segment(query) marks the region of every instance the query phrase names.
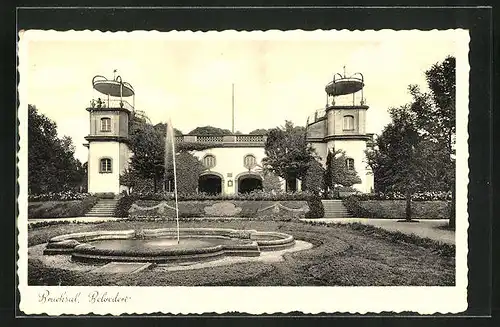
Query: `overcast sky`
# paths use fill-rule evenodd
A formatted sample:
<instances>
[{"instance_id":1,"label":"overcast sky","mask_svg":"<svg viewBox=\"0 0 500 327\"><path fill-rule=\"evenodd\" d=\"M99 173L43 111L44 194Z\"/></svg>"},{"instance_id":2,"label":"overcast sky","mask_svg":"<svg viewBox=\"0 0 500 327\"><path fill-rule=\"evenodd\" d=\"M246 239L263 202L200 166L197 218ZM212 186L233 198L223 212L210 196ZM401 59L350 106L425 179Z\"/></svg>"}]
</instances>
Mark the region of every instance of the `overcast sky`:
<instances>
[{"instance_id":1,"label":"overcast sky","mask_svg":"<svg viewBox=\"0 0 500 327\"><path fill-rule=\"evenodd\" d=\"M387 109L407 103L410 99L407 88L410 83L426 87L424 72L433 64L442 61L448 55L455 55L458 44L455 31L432 32L311 32L215 33L209 34L184 32L156 33L47 32L28 31L21 39L20 51L26 51L20 60L22 82L25 77L27 103L33 104L44 114L57 123L59 135L70 135L76 147L76 156L83 162L87 161L87 149L82 145L89 130L89 113L85 110L93 96L97 97L97 92L93 91L91 82L95 74L113 78L113 70L117 69L123 80L131 83L136 91L135 108L145 111L153 123L166 121L170 116L175 127L186 133L198 126L210 125L231 130L231 84L235 83L235 130L247 133L258 128L272 128L290 120L299 125L304 125L308 115L325 106L324 87L336 72L342 73L344 64L348 75L358 72L364 73L365 83L364 95L370 108L367 115L367 132L379 133L389 120Z\"/></svg>"}]
</instances>

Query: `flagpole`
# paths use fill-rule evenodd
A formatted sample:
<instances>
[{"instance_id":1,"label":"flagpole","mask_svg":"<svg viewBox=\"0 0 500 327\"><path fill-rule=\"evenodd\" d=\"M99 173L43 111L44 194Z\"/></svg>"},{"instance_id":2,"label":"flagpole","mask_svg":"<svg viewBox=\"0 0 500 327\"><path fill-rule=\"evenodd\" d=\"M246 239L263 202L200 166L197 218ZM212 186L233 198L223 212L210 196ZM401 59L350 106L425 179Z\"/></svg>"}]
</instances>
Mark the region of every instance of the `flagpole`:
<instances>
[{"instance_id":1,"label":"flagpole","mask_svg":"<svg viewBox=\"0 0 500 327\"><path fill-rule=\"evenodd\" d=\"M232 132L234 135L234 82L232 85Z\"/></svg>"}]
</instances>

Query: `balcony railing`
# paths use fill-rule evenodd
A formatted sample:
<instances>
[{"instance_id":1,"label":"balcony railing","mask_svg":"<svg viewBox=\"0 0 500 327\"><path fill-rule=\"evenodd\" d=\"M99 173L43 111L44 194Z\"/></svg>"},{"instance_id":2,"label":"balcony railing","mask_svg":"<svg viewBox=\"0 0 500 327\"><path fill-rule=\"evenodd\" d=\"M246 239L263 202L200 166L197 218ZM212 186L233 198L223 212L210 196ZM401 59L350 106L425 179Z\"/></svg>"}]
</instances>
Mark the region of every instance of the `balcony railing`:
<instances>
[{"instance_id":1,"label":"balcony railing","mask_svg":"<svg viewBox=\"0 0 500 327\"><path fill-rule=\"evenodd\" d=\"M236 138L235 139L236 142L244 142L242 143L248 142L255 143L264 142L265 140L265 136L263 135L235 135Z\"/></svg>"},{"instance_id":2,"label":"balcony railing","mask_svg":"<svg viewBox=\"0 0 500 327\"><path fill-rule=\"evenodd\" d=\"M264 135L253 135L247 134L243 135L229 135L219 136L197 135L188 135L176 136L176 142L185 142L208 143L212 143L235 144L260 144L264 145L267 137Z\"/></svg>"},{"instance_id":3,"label":"balcony railing","mask_svg":"<svg viewBox=\"0 0 500 327\"><path fill-rule=\"evenodd\" d=\"M319 109L309 116L307 122L308 120L308 124L309 124L313 123L326 116L326 109Z\"/></svg>"},{"instance_id":4,"label":"balcony railing","mask_svg":"<svg viewBox=\"0 0 500 327\"><path fill-rule=\"evenodd\" d=\"M108 108L123 108L132 111L134 111L134 107L126 101L125 100L115 99L101 99L97 98L99 99L92 99L90 102L90 107L88 107L93 109Z\"/></svg>"}]
</instances>

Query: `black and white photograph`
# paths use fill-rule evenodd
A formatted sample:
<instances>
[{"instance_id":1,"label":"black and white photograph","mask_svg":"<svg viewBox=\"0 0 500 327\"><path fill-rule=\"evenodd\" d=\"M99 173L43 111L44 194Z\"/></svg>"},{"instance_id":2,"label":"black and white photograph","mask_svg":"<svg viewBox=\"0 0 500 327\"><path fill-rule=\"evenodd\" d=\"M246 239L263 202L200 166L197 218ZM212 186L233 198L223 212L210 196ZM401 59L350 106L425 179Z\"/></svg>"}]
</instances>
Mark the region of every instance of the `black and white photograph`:
<instances>
[{"instance_id":1,"label":"black and white photograph","mask_svg":"<svg viewBox=\"0 0 500 327\"><path fill-rule=\"evenodd\" d=\"M80 314L245 312L253 314L298 311L306 313L408 311L431 313L461 312L467 308L467 230L469 42L468 30L421 30L350 31L346 30L288 31L143 31L125 32L29 30L19 32L19 163L18 272L21 311L34 314Z\"/></svg>"}]
</instances>

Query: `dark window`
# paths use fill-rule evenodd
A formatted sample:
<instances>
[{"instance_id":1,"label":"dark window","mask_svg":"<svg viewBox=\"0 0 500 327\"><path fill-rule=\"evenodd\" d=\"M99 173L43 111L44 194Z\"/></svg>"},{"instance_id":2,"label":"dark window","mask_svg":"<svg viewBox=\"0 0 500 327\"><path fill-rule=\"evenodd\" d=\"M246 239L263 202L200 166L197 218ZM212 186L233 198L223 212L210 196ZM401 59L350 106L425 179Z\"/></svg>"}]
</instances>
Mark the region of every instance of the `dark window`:
<instances>
[{"instance_id":1,"label":"dark window","mask_svg":"<svg viewBox=\"0 0 500 327\"><path fill-rule=\"evenodd\" d=\"M244 167L248 169L252 169L256 164L256 159L254 155L246 155L244 158Z\"/></svg>"},{"instance_id":2,"label":"dark window","mask_svg":"<svg viewBox=\"0 0 500 327\"><path fill-rule=\"evenodd\" d=\"M354 169L354 159L350 158L348 158L347 160L346 158L346 163L347 169L352 170Z\"/></svg>"},{"instance_id":3,"label":"dark window","mask_svg":"<svg viewBox=\"0 0 500 327\"><path fill-rule=\"evenodd\" d=\"M350 115L347 115L343 117L343 130L354 130L354 116Z\"/></svg>"},{"instance_id":4,"label":"dark window","mask_svg":"<svg viewBox=\"0 0 500 327\"><path fill-rule=\"evenodd\" d=\"M101 118L101 131L107 132L111 131L111 118Z\"/></svg>"},{"instance_id":5,"label":"dark window","mask_svg":"<svg viewBox=\"0 0 500 327\"><path fill-rule=\"evenodd\" d=\"M112 160L108 158L104 158L100 160L100 173L111 173L112 171Z\"/></svg>"},{"instance_id":6,"label":"dark window","mask_svg":"<svg viewBox=\"0 0 500 327\"><path fill-rule=\"evenodd\" d=\"M212 168L216 166L216 161L215 156L211 155L207 155L203 158L202 162L203 161L204 166L208 169Z\"/></svg>"}]
</instances>

